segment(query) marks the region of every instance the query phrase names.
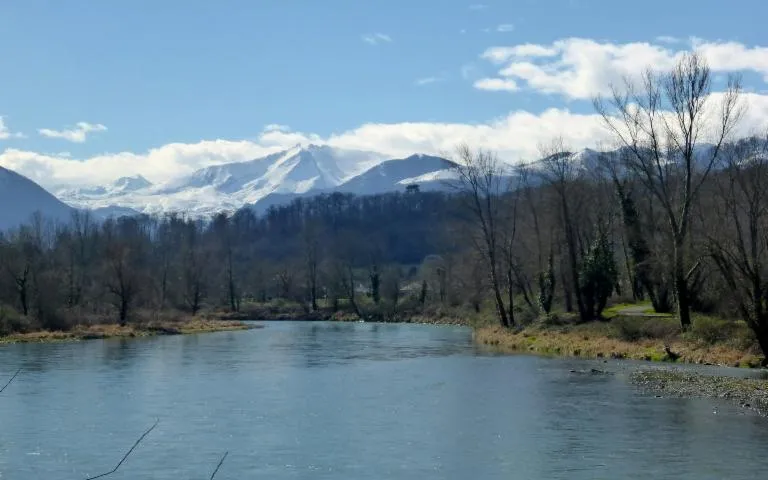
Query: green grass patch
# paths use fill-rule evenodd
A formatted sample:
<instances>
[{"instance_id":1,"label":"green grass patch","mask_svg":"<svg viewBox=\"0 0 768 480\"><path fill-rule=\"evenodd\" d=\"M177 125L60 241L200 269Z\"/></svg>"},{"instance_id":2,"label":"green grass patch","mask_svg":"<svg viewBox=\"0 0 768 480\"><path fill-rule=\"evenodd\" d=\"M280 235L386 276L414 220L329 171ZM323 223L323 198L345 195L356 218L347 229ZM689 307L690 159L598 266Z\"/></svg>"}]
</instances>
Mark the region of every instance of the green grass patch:
<instances>
[{"instance_id":1,"label":"green grass patch","mask_svg":"<svg viewBox=\"0 0 768 480\"><path fill-rule=\"evenodd\" d=\"M623 303L612 305L603 310L602 316L607 319L610 319L622 315L622 312L628 309L633 308L644 307L642 311L644 313L650 309L650 313L655 313L652 306L649 302L641 302L639 303Z\"/></svg>"}]
</instances>

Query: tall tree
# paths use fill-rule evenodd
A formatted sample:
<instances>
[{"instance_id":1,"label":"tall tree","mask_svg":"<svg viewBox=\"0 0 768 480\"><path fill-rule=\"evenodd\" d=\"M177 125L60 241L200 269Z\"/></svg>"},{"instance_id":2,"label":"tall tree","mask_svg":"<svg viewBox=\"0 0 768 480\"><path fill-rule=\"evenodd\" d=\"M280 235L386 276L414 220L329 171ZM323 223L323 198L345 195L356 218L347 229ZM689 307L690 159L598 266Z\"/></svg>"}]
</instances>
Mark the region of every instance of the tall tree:
<instances>
[{"instance_id":1,"label":"tall tree","mask_svg":"<svg viewBox=\"0 0 768 480\"><path fill-rule=\"evenodd\" d=\"M579 270L581 251L577 229L575 210L579 206L578 198L575 192L582 174L581 166L574 162L571 154L565 146L562 139L555 139L549 145L545 145L540 148L542 159L542 167L540 173L542 179L554 192L565 244L567 256L567 267L570 278L563 282L567 292L569 287L576 299L579 315L582 322L591 320L591 313L587 309L580 289Z\"/></svg>"},{"instance_id":2,"label":"tall tree","mask_svg":"<svg viewBox=\"0 0 768 480\"><path fill-rule=\"evenodd\" d=\"M700 264L691 258L688 243L692 211L702 186L719 158L722 148L740 117L739 97L741 89L739 77L731 77L725 92L716 98L711 95L711 72L704 59L697 52L682 56L670 73L657 74L649 69L644 76L640 89L627 79L624 90L614 88L613 95L607 102L598 97L593 102L608 129L613 133L619 144L627 149L628 155L623 155L628 170L635 174L649 192L656 197L664 210L673 247L673 278L678 312L683 330L691 325L689 281ZM702 148L702 142L710 142L710 147Z\"/></svg>"},{"instance_id":3,"label":"tall tree","mask_svg":"<svg viewBox=\"0 0 768 480\"><path fill-rule=\"evenodd\" d=\"M458 148L458 160L456 170L458 176L460 193L463 204L470 215L470 219L478 233L472 236L473 246L486 262L490 284L493 294L498 319L502 327L509 327L515 324L512 312L507 310L502 294L502 281L500 273L499 251L502 240L500 231L502 227L500 218L502 213L501 200L506 188L503 172L497 157L493 153L480 150L472 151L469 146L464 145Z\"/></svg>"},{"instance_id":4,"label":"tall tree","mask_svg":"<svg viewBox=\"0 0 768 480\"><path fill-rule=\"evenodd\" d=\"M754 333L765 357L763 364L768 366L768 139L755 137L724 147L725 170L717 179L713 199L706 207L717 214L708 219L707 228L710 254L729 289L729 294L736 302L740 316Z\"/></svg>"}]
</instances>

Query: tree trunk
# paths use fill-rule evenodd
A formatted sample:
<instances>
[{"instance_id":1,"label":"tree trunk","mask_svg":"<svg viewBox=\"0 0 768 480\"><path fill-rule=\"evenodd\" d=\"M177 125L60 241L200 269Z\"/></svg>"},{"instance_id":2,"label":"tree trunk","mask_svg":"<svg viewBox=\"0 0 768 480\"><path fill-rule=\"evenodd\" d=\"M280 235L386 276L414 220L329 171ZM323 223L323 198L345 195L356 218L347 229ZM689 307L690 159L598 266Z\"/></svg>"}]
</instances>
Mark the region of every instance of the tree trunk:
<instances>
[{"instance_id":1,"label":"tree trunk","mask_svg":"<svg viewBox=\"0 0 768 480\"><path fill-rule=\"evenodd\" d=\"M492 266L490 274L492 287L493 289L497 312L501 326L505 328L509 327L509 324L507 314L505 307L499 284L498 277L495 265L495 258L492 258L491 263Z\"/></svg>"},{"instance_id":2,"label":"tree trunk","mask_svg":"<svg viewBox=\"0 0 768 480\"><path fill-rule=\"evenodd\" d=\"M27 316L29 312L28 289L28 284L27 275L25 272L24 278L16 280L19 299L22 309L23 315Z\"/></svg>"},{"instance_id":3,"label":"tree trunk","mask_svg":"<svg viewBox=\"0 0 768 480\"><path fill-rule=\"evenodd\" d=\"M764 326L759 326L753 329L762 352L764 357L761 362L761 366L768 367L768 329Z\"/></svg>"},{"instance_id":4,"label":"tree trunk","mask_svg":"<svg viewBox=\"0 0 768 480\"><path fill-rule=\"evenodd\" d=\"M319 309L317 301L317 283L316 272L313 270L310 275L310 283L309 288L311 308L314 313Z\"/></svg>"},{"instance_id":5,"label":"tree trunk","mask_svg":"<svg viewBox=\"0 0 768 480\"><path fill-rule=\"evenodd\" d=\"M126 297L122 296L120 303L119 322L121 327L127 326L128 309L129 309L128 305L128 301Z\"/></svg>"},{"instance_id":6,"label":"tree trunk","mask_svg":"<svg viewBox=\"0 0 768 480\"><path fill-rule=\"evenodd\" d=\"M561 270L561 283L563 287L564 302L565 310L569 313L573 312L573 307L572 292L568 282L565 272Z\"/></svg>"},{"instance_id":7,"label":"tree trunk","mask_svg":"<svg viewBox=\"0 0 768 480\"><path fill-rule=\"evenodd\" d=\"M674 258L674 284L678 310L678 314L680 318L681 326L684 331L689 329L691 324L690 303L688 288L688 283L684 267L684 239L680 240L676 240L673 254Z\"/></svg>"},{"instance_id":8,"label":"tree trunk","mask_svg":"<svg viewBox=\"0 0 768 480\"><path fill-rule=\"evenodd\" d=\"M510 265L507 270L508 294L508 322L510 327L515 327L514 312L514 304L513 271Z\"/></svg>"}]
</instances>

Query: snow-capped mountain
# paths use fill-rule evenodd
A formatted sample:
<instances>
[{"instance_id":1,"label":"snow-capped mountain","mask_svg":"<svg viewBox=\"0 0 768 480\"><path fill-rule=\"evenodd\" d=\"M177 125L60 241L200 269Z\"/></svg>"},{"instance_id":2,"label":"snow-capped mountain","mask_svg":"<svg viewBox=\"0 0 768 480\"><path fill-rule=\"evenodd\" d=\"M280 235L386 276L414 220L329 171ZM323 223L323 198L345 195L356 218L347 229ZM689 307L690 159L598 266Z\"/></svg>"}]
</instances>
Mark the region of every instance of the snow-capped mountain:
<instances>
[{"instance_id":1,"label":"snow-capped mountain","mask_svg":"<svg viewBox=\"0 0 768 480\"><path fill-rule=\"evenodd\" d=\"M106 212L136 211L141 213L184 212L194 215L209 215L222 211L232 211L247 205L255 205L268 199L282 198L287 201L296 196L335 191L340 191L367 194L404 189L403 180L415 181L421 176L451 168L452 164L446 160L425 155L415 155L404 159L392 160L382 153L341 149L323 145L297 146L293 148L249 161L207 167L191 174L162 184L153 185L141 177L123 178L108 186L85 189L63 190L59 192L60 198L71 205Z\"/></svg>"},{"instance_id":2,"label":"snow-capped mountain","mask_svg":"<svg viewBox=\"0 0 768 480\"><path fill-rule=\"evenodd\" d=\"M71 189L64 189L57 191L57 196L68 201L72 201L76 202L79 200L96 199L106 197L114 197L141 190L151 187L152 183L142 176L139 175L130 177L121 177L109 185L105 186L87 187Z\"/></svg>"},{"instance_id":3,"label":"snow-capped mountain","mask_svg":"<svg viewBox=\"0 0 768 480\"><path fill-rule=\"evenodd\" d=\"M28 178L0 166L0 231L16 227L29 221L34 213L38 212L46 219L57 221L68 221L72 213L73 209L60 201L56 197Z\"/></svg>"},{"instance_id":4,"label":"snow-capped mountain","mask_svg":"<svg viewBox=\"0 0 768 480\"><path fill-rule=\"evenodd\" d=\"M412 183L430 183L438 181L442 178L449 178L455 165L453 162L439 157L418 154L402 159L395 159L386 161L351 179L335 189L343 192L359 194L373 194L399 190L403 189L405 185Z\"/></svg>"},{"instance_id":5,"label":"snow-capped mountain","mask_svg":"<svg viewBox=\"0 0 768 480\"><path fill-rule=\"evenodd\" d=\"M412 184L418 184L422 190L430 190L441 189L445 187L444 181L455 179L455 174L452 170L455 164L443 158L426 155L417 154L403 159L387 160L348 180L335 187L323 189L315 189L305 192L288 193L282 192L272 193L249 205L257 213L264 213L269 207L288 203L296 198L310 196L324 193L339 192L361 195L368 195L405 190L406 186Z\"/></svg>"}]
</instances>

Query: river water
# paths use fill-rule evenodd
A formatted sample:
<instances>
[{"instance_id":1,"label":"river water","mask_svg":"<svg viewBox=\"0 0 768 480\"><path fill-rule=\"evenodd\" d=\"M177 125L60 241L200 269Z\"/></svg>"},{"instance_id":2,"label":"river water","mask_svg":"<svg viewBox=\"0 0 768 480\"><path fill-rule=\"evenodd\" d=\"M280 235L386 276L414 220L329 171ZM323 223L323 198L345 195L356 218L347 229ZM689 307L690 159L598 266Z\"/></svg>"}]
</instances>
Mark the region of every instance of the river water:
<instances>
[{"instance_id":1,"label":"river water","mask_svg":"<svg viewBox=\"0 0 768 480\"><path fill-rule=\"evenodd\" d=\"M439 326L266 322L263 329L198 335L40 345L0 346L0 387L19 366L24 370L0 396L0 479L82 479L111 470L143 432L159 419L157 426L109 479L208 479L224 453L229 452L215 479L641 479L761 479L768 470L768 420L711 400L659 398L639 393L626 380L626 365L568 359L494 355L474 349L468 329ZM617 371L613 376L573 373L594 367Z\"/></svg>"}]
</instances>

